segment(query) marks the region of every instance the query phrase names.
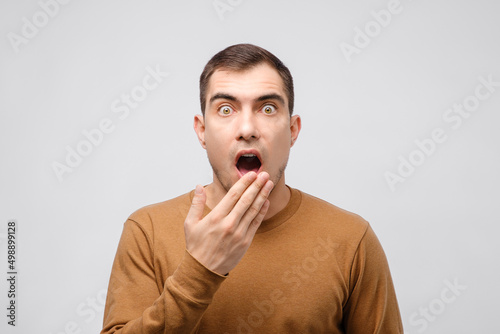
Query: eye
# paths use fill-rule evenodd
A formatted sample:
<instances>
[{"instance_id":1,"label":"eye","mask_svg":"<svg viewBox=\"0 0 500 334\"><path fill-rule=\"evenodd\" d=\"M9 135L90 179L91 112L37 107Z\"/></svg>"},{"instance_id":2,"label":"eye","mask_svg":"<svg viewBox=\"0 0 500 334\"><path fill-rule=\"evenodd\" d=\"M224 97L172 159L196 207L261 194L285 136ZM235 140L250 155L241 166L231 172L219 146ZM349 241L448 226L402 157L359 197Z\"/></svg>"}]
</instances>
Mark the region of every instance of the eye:
<instances>
[{"instance_id":1,"label":"eye","mask_svg":"<svg viewBox=\"0 0 500 334\"><path fill-rule=\"evenodd\" d=\"M276 108L272 105L265 105L261 110L266 114L271 115L269 114L274 114L276 112Z\"/></svg>"},{"instance_id":2,"label":"eye","mask_svg":"<svg viewBox=\"0 0 500 334\"><path fill-rule=\"evenodd\" d=\"M219 114L224 115L222 116L226 116L229 115L233 113L233 109L229 106L223 106L219 108Z\"/></svg>"}]
</instances>

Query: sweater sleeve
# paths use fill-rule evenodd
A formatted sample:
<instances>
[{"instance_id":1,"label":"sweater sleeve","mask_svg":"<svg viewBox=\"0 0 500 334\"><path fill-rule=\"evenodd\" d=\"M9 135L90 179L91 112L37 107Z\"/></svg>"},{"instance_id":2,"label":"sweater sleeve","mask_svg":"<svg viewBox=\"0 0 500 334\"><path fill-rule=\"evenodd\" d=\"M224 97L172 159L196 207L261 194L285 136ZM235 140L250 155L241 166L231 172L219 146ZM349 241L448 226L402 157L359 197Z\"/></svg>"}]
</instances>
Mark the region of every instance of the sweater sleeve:
<instances>
[{"instance_id":1,"label":"sweater sleeve","mask_svg":"<svg viewBox=\"0 0 500 334\"><path fill-rule=\"evenodd\" d=\"M344 308L343 320L345 332L349 334L360 334L377 333L384 334L403 333L403 328L395 292L386 256L379 241L369 224L360 242L353 260L349 284L350 296Z\"/></svg>"},{"instance_id":2,"label":"sweater sleeve","mask_svg":"<svg viewBox=\"0 0 500 334\"><path fill-rule=\"evenodd\" d=\"M153 246L151 240L140 225L134 221L129 219L125 224L114 261L109 284L104 316L104 322L101 334L116 333L124 334L129 333L190 333L195 330L203 314L212 300L224 278L206 268L194 259L186 250L178 267L166 280L163 287L158 286L155 275Z\"/></svg>"}]
</instances>

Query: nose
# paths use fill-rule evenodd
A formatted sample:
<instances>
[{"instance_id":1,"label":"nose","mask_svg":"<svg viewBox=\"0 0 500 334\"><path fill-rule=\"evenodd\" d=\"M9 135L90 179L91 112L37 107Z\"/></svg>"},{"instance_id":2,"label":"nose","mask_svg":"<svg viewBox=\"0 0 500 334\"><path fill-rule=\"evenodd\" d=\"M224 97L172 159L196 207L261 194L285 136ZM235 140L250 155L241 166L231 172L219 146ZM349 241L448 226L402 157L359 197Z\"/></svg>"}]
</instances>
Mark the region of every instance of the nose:
<instances>
[{"instance_id":1,"label":"nose","mask_svg":"<svg viewBox=\"0 0 500 334\"><path fill-rule=\"evenodd\" d=\"M239 115L237 124L236 139L239 140L251 141L259 138L260 134L258 124L257 115L250 110L243 110Z\"/></svg>"}]
</instances>

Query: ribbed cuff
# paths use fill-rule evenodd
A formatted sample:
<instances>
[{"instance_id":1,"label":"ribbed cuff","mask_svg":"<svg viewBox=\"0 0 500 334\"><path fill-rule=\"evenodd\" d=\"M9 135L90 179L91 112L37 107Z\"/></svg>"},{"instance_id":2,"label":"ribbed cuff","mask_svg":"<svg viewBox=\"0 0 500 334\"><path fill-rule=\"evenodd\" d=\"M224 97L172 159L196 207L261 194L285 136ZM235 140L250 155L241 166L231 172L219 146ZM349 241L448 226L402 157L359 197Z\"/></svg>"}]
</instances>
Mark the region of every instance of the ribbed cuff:
<instances>
[{"instance_id":1,"label":"ribbed cuff","mask_svg":"<svg viewBox=\"0 0 500 334\"><path fill-rule=\"evenodd\" d=\"M202 304L210 304L216 292L226 277L218 274L208 269L199 262L186 250L184 254L183 258L178 267L171 277L172 282L182 294L194 302Z\"/></svg>"}]
</instances>

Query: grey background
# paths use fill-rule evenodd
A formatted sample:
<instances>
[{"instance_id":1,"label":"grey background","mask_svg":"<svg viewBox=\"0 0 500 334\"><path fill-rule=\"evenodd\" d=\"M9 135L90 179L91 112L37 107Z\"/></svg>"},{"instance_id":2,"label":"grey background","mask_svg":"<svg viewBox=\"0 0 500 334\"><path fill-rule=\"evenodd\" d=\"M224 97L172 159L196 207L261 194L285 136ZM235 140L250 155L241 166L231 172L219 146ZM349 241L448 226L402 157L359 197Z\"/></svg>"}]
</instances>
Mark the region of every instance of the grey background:
<instances>
[{"instance_id":1,"label":"grey background","mask_svg":"<svg viewBox=\"0 0 500 334\"><path fill-rule=\"evenodd\" d=\"M144 205L167 200L211 181L211 169L191 127L194 114L199 113L198 79L204 65L213 54L231 44L249 42L265 47L283 60L293 73L296 87L296 113L302 116L303 129L292 151L286 175L288 184L362 216L370 222L386 250L397 292L406 333L498 333L500 267L499 263L499 131L500 86L495 88L456 129L442 117L456 103L470 102L482 78L500 82L500 5L495 1L439 1L421 0L381 1L72 1L63 4L54 0L0 1L0 223L0 266L6 275L6 228L9 218L18 221L18 326L11 328L2 310L0 328L1 333L97 333L101 328L104 296L123 223L129 214ZM115 126L79 165L58 179L52 164L65 164L68 146L73 149L86 139L82 132L97 128L104 118ZM397 172L400 158L419 157L417 141L429 138L436 127L448 138L428 156L422 155L412 174L391 188L384 175ZM150 67L170 74L123 118L112 110L112 104L141 85ZM355 45L357 27L362 30L372 27L368 45L347 58L340 46ZM386 11L389 5L397 9L386 26L377 25L373 12ZM461 285L451 300L441 298L448 282ZM7 281L0 280L0 305L7 305ZM430 308L430 317L421 315ZM24 27L36 23L35 30Z\"/></svg>"}]
</instances>

